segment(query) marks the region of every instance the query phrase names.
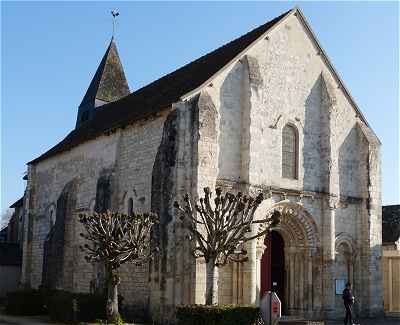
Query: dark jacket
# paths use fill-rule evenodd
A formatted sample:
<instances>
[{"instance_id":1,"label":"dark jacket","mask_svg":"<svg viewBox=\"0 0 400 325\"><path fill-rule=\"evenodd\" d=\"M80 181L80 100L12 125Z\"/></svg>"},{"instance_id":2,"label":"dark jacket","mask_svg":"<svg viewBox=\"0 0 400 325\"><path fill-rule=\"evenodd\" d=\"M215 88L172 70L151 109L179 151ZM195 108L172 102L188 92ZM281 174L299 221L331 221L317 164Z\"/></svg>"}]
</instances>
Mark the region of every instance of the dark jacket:
<instances>
[{"instance_id":1,"label":"dark jacket","mask_svg":"<svg viewBox=\"0 0 400 325\"><path fill-rule=\"evenodd\" d=\"M343 291L342 296L343 299L345 304L350 305L352 305L354 302L354 297L350 289L345 288Z\"/></svg>"}]
</instances>

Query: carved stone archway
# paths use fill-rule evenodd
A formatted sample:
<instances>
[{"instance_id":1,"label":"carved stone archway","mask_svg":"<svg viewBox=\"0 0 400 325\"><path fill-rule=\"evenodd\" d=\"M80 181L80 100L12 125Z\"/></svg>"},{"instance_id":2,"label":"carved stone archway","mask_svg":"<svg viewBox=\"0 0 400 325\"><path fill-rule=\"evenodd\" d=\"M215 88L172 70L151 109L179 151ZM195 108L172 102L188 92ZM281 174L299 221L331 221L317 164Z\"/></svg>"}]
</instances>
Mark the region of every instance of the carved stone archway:
<instances>
[{"instance_id":1,"label":"carved stone archway","mask_svg":"<svg viewBox=\"0 0 400 325\"><path fill-rule=\"evenodd\" d=\"M285 243L285 269L286 273L285 286L285 296L287 301L284 302L287 307L288 313L292 315L309 316L313 315L316 310L320 309L320 302L317 296L320 294L322 285L321 273L318 271L321 242L317 227L314 219L303 205L288 200L284 200L269 206L261 207L261 214L265 216L275 211L281 212L281 223L273 229L281 235ZM257 277L257 288L260 289L260 284L261 272L268 272L270 271L261 269L261 258L266 248L264 244L265 238L262 237L257 240L257 264L256 268L259 273Z\"/></svg>"},{"instance_id":2,"label":"carved stone archway","mask_svg":"<svg viewBox=\"0 0 400 325\"><path fill-rule=\"evenodd\" d=\"M355 241L349 233L341 232L335 235L335 258L334 271L335 279L340 279L351 282L353 285L353 293L357 296L360 291L361 287L360 278L361 278L360 269L360 255ZM340 297L335 296L335 303L338 309L339 307L340 309L342 301ZM359 300L356 307L357 312L361 307L361 303Z\"/></svg>"},{"instance_id":3,"label":"carved stone archway","mask_svg":"<svg viewBox=\"0 0 400 325\"><path fill-rule=\"evenodd\" d=\"M288 200L284 200L274 204L269 208L260 209L263 216L270 214L275 211L281 212L281 223L274 230L280 232L288 246L292 246L307 247L313 250L320 246L320 239L314 219L304 206L298 203L292 202ZM259 245L264 243L264 238L262 236L257 240Z\"/></svg>"}]
</instances>

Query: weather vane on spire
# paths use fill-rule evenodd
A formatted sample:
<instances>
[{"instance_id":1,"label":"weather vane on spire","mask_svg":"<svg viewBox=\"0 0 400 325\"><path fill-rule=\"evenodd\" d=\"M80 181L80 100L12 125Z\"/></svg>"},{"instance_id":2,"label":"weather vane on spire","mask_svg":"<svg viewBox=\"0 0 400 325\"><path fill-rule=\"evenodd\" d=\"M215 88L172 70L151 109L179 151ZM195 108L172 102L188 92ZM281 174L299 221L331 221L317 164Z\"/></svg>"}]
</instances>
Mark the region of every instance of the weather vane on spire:
<instances>
[{"instance_id":1,"label":"weather vane on spire","mask_svg":"<svg viewBox=\"0 0 400 325\"><path fill-rule=\"evenodd\" d=\"M113 9L111 12L111 13L113 17L113 31L112 36L113 38L115 33L116 17L119 16L119 12L118 9Z\"/></svg>"}]
</instances>

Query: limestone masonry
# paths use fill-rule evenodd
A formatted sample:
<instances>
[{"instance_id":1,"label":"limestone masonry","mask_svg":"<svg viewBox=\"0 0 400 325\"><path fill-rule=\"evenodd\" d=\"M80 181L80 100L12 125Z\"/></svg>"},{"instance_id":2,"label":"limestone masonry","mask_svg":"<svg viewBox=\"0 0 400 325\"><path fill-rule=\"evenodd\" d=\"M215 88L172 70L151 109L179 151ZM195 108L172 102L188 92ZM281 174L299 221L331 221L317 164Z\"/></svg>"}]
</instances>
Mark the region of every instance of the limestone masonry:
<instances>
[{"instance_id":1,"label":"limestone masonry","mask_svg":"<svg viewBox=\"0 0 400 325\"><path fill-rule=\"evenodd\" d=\"M76 128L63 141L46 153L28 164L28 180L24 201L25 225L24 229L22 283L28 287L46 286L76 292L97 292L104 289L104 271L101 266L88 264L79 248L84 242L79 235L83 230L78 221L78 213L108 210L127 212L132 201L134 210L157 212L161 220L157 237L161 252L150 265L139 267L125 265L122 269L122 281L119 289L129 313L149 314L156 320L170 319L177 304L204 303L205 285L204 261L193 259L182 227L174 212L173 203L187 192L198 198L205 186L254 195L262 190L266 198L257 213L260 219L273 208L282 212L282 222L271 237L248 243L248 262L232 263L220 269L219 300L221 304L257 304L262 294L274 284L278 289L285 314L316 318L342 316L342 297L335 291L346 281L353 281L357 310L365 316L377 315L383 312L381 266L381 200L380 143L335 71L299 9L296 8L202 58L143 88L130 94L114 41L111 42L80 108ZM272 263L266 263L262 255L272 254ZM274 259L275 253L282 257L279 262ZM293 173L288 177L283 169Z\"/></svg>"}]
</instances>

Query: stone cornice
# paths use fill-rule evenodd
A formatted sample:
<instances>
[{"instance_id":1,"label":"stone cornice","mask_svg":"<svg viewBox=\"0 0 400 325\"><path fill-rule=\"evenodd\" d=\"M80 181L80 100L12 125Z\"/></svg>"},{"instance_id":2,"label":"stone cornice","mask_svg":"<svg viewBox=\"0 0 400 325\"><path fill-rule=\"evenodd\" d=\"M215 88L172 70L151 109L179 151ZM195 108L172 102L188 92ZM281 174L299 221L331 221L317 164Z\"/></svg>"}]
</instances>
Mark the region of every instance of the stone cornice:
<instances>
[{"instance_id":1,"label":"stone cornice","mask_svg":"<svg viewBox=\"0 0 400 325\"><path fill-rule=\"evenodd\" d=\"M338 196L337 194L327 192L323 191L314 191L293 189L283 188L275 186L267 185L254 184L250 184L246 182L237 182L229 180L218 179L216 182L216 186L237 190L245 192L257 192L262 191L265 196L269 198L273 195L282 195L282 197L293 196L299 196L301 200L302 198L319 199L326 198L324 199L334 198L338 199L338 202L343 203L351 204L356 203L360 203L367 198L363 197L359 197L343 195Z\"/></svg>"}]
</instances>

